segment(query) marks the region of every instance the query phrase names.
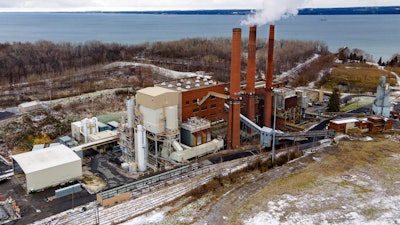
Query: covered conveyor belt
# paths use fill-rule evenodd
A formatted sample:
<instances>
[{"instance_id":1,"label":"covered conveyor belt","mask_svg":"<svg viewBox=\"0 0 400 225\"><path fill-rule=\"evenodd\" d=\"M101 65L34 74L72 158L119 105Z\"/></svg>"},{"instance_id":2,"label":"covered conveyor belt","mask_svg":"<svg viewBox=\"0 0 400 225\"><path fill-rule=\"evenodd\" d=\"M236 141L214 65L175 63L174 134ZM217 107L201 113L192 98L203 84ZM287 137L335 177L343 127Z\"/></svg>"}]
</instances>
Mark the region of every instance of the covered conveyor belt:
<instances>
[{"instance_id":1,"label":"covered conveyor belt","mask_svg":"<svg viewBox=\"0 0 400 225\"><path fill-rule=\"evenodd\" d=\"M260 144L265 147L270 147L272 143L272 138L274 130L272 128L266 127L261 127L246 117L244 115L240 114L240 121L247 127L248 127L256 132L260 135ZM281 131L277 130L275 130L276 134L275 132L276 139L288 138L305 137L332 137L336 134L334 130L319 130L315 131L297 132L293 132L285 133ZM229 105L225 103L225 109L229 109Z\"/></svg>"}]
</instances>

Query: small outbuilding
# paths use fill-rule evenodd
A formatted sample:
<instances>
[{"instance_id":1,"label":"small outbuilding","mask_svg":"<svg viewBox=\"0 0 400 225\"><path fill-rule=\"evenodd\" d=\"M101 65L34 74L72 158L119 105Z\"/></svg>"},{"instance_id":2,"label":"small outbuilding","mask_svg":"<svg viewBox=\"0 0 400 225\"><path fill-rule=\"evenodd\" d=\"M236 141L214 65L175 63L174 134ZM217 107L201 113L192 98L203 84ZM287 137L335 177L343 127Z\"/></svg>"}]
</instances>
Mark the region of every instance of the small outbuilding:
<instances>
[{"instance_id":1,"label":"small outbuilding","mask_svg":"<svg viewBox=\"0 0 400 225\"><path fill-rule=\"evenodd\" d=\"M82 175L82 165L81 158L69 148L63 145L59 145L51 147L45 148L39 151L33 151L15 155L12 156L14 170L15 174L23 173L26 181L26 189L27 193L38 191L67 182L79 179Z\"/></svg>"},{"instance_id":2,"label":"small outbuilding","mask_svg":"<svg viewBox=\"0 0 400 225\"><path fill-rule=\"evenodd\" d=\"M35 110L42 109L43 107L42 103L39 101L30 101L32 102L27 102L19 104L18 107L19 112L22 113L30 112Z\"/></svg>"},{"instance_id":3,"label":"small outbuilding","mask_svg":"<svg viewBox=\"0 0 400 225\"><path fill-rule=\"evenodd\" d=\"M357 126L356 124L360 121L356 118L352 117L348 118L344 118L332 120L329 123L329 129L333 129L337 132L340 133L344 133L346 134L349 129L356 128Z\"/></svg>"}]
</instances>

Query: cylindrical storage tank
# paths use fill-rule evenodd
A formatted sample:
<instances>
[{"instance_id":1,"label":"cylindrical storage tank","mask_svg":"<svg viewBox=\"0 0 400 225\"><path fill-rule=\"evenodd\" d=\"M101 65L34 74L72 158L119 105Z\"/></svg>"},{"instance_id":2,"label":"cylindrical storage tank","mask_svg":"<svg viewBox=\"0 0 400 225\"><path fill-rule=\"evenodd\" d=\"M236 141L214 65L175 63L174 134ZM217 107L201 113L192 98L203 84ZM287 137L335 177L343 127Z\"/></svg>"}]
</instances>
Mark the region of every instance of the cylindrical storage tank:
<instances>
[{"instance_id":1,"label":"cylindrical storage tank","mask_svg":"<svg viewBox=\"0 0 400 225\"><path fill-rule=\"evenodd\" d=\"M133 163L130 163L129 166L129 172L137 172L137 164Z\"/></svg>"},{"instance_id":2,"label":"cylindrical storage tank","mask_svg":"<svg viewBox=\"0 0 400 225\"><path fill-rule=\"evenodd\" d=\"M205 130L203 131L201 131L202 139L202 143L206 143L207 141L207 131Z\"/></svg>"},{"instance_id":3,"label":"cylindrical storage tank","mask_svg":"<svg viewBox=\"0 0 400 225\"><path fill-rule=\"evenodd\" d=\"M178 130L178 110L177 106L170 106L166 108L166 129L173 131Z\"/></svg>"},{"instance_id":4,"label":"cylindrical storage tank","mask_svg":"<svg viewBox=\"0 0 400 225\"><path fill-rule=\"evenodd\" d=\"M124 170L128 170L129 168L129 163L123 162L125 163L121 163L121 168Z\"/></svg>"},{"instance_id":5,"label":"cylindrical storage tank","mask_svg":"<svg viewBox=\"0 0 400 225\"><path fill-rule=\"evenodd\" d=\"M201 133L198 133L197 135L197 139L196 146L203 144L202 143L202 137Z\"/></svg>"},{"instance_id":6,"label":"cylindrical storage tank","mask_svg":"<svg viewBox=\"0 0 400 225\"><path fill-rule=\"evenodd\" d=\"M98 119L95 117L90 118L92 119L86 120L89 132L89 135L92 134L98 133Z\"/></svg>"},{"instance_id":7,"label":"cylindrical storage tank","mask_svg":"<svg viewBox=\"0 0 400 225\"><path fill-rule=\"evenodd\" d=\"M207 130L207 142L210 142L211 140L211 130Z\"/></svg>"},{"instance_id":8,"label":"cylindrical storage tank","mask_svg":"<svg viewBox=\"0 0 400 225\"><path fill-rule=\"evenodd\" d=\"M134 126L134 100L128 97L127 101L126 99L127 111L127 116L128 124L128 128L133 128Z\"/></svg>"},{"instance_id":9,"label":"cylindrical storage tank","mask_svg":"<svg viewBox=\"0 0 400 225\"><path fill-rule=\"evenodd\" d=\"M138 125L137 128L138 129L137 134L137 139L138 155L137 154L138 160L138 168L140 172L142 172L146 171L147 167L146 156L145 157L146 151L146 132L143 126L142 125Z\"/></svg>"}]
</instances>

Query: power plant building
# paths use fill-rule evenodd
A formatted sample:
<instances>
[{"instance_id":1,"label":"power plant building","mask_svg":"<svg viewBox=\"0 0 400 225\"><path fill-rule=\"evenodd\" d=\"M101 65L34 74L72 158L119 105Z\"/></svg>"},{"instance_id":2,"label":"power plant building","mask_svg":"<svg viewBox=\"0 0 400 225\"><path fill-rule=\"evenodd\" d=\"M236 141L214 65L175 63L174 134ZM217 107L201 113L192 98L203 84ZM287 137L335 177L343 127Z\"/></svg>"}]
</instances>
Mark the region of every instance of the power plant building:
<instances>
[{"instance_id":1,"label":"power plant building","mask_svg":"<svg viewBox=\"0 0 400 225\"><path fill-rule=\"evenodd\" d=\"M27 193L38 191L50 187L58 185L62 183L79 179L82 175L82 165L81 158L69 148L63 145L57 145L57 146L46 148L39 151L33 151L15 155L12 156L15 173L23 173L26 180L26 189Z\"/></svg>"},{"instance_id":2,"label":"power plant building","mask_svg":"<svg viewBox=\"0 0 400 225\"><path fill-rule=\"evenodd\" d=\"M165 82L156 85L156 86L178 91L180 94L179 110L181 117L179 120L179 124L186 121L192 117L197 117L206 119L212 122L223 118L224 114L224 103L226 98L225 91L226 83L218 83L204 76L196 76L198 77L187 78L169 82Z\"/></svg>"}]
</instances>

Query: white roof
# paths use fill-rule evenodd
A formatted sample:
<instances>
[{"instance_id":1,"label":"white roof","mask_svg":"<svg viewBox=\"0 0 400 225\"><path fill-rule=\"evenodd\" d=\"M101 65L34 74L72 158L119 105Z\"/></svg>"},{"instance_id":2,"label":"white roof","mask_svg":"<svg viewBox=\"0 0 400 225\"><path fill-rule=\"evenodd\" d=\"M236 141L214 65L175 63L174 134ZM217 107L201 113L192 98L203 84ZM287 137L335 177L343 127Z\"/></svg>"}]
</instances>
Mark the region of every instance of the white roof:
<instances>
[{"instance_id":1,"label":"white roof","mask_svg":"<svg viewBox=\"0 0 400 225\"><path fill-rule=\"evenodd\" d=\"M79 156L74 153L71 149L64 145L55 146L46 148L39 151L34 151L13 155L12 157L18 164L24 172L26 174L50 168L69 163L81 160Z\"/></svg>"},{"instance_id":2,"label":"white roof","mask_svg":"<svg viewBox=\"0 0 400 225\"><path fill-rule=\"evenodd\" d=\"M72 122L71 124L77 127L81 127L82 126L82 122L80 121L75 121L77 122Z\"/></svg>"},{"instance_id":3,"label":"white roof","mask_svg":"<svg viewBox=\"0 0 400 225\"><path fill-rule=\"evenodd\" d=\"M353 123L358 122L359 120L353 117L349 118L345 118L333 120L329 121L336 124L340 124Z\"/></svg>"},{"instance_id":4,"label":"white roof","mask_svg":"<svg viewBox=\"0 0 400 225\"><path fill-rule=\"evenodd\" d=\"M166 93L176 93L176 91L161 87L160 87L154 86L156 87L147 87L139 90L136 92L139 92L153 97L162 95Z\"/></svg>"},{"instance_id":5,"label":"white roof","mask_svg":"<svg viewBox=\"0 0 400 225\"><path fill-rule=\"evenodd\" d=\"M21 107L29 107L38 105L42 104L38 101L33 101L29 102L25 102L18 105Z\"/></svg>"},{"instance_id":6,"label":"white roof","mask_svg":"<svg viewBox=\"0 0 400 225\"><path fill-rule=\"evenodd\" d=\"M94 141L95 141L107 138L113 137L117 135L118 134L114 131L108 130L106 130L104 131L92 134L89 135L89 140Z\"/></svg>"}]
</instances>

